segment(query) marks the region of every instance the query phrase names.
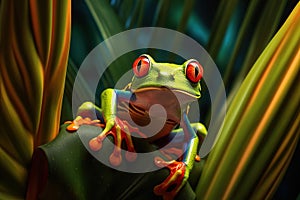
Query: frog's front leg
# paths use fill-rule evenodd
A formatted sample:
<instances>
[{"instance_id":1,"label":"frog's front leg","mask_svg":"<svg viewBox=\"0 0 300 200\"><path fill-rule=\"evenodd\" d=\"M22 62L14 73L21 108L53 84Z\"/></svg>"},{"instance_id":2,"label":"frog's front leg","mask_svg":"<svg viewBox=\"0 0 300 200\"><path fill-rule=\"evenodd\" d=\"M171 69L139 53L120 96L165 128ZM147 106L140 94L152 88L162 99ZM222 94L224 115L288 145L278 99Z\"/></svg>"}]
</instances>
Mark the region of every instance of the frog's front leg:
<instances>
[{"instance_id":1,"label":"frog's front leg","mask_svg":"<svg viewBox=\"0 0 300 200\"><path fill-rule=\"evenodd\" d=\"M185 146L184 153L180 159L176 160L166 161L159 157L155 158L155 162L157 166L162 167L167 167L170 172L169 176L160 184L154 188L154 193L162 196L166 199L173 199L178 192L183 186L186 182L189 176L189 174L193 167L194 162L196 158L199 141L202 142L207 133L205 126L200 123L196 123L190 124L188 119L186 115L184 115L183 121L181 125L183 129L178 129L174 130L171 134L180 134L177 141L172 141L175 143L179 143L185 140L185 135L189 135L189 139ZM173 152L173 153L178 154L179 150ZM172 149L167 152L172 153ZM170 137L173 138L173 136Z\"/></svg>"},{"instance_id":2,"label":"frog's front leg","mask_svg":"<svg viewBox=\"0 0 300 200\"><path fill-rule=\"evenodd\" d=\"M103 140L109 135L112 135L114 139L114 145L115 143L114 149L109 159L111 164L115 166L120 165L122 161L121 150L121 144L123 140L125 141L127 146L127 150L125 156L128 161L133 161L136 159L136 155L135 151L131 137L131 132L138 132L138 130L127 123L128 122L117 117L117 107L118 101L122 101L130 99L132 93L128 91L117 90L111 89L106 89L101 96L101 101L102 115L105 122L105 127L103 131L97 136L90 140L89 145L93 151L97 151L101 149Z\"/></svg>"}]
</instances>

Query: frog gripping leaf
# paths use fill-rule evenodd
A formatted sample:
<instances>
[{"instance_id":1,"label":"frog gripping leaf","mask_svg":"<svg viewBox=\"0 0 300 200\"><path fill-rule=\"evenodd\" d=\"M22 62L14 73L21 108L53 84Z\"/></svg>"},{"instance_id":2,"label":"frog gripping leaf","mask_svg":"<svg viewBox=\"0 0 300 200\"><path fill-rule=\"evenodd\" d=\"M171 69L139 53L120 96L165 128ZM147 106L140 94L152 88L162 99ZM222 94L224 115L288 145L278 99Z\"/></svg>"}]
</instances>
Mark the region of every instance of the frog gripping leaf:
<instances>
[{"instance_id":1,"label":"frog gripping leaf","mask_svg":"<svg viewBox=\"0 0 300 200\"><path fill-rule=\"evenodd\" d=\"M101 108L89 102L84 103L79 107L76 119L66 128L70 131L74 131L78 129L80 125L85 124L95 125L104 127L103 131L97 136L90 140L89 147L94 151L101 151L102 145L102 141L109 135L113 135L114 149L109 158L110 164L114 166L122 164L121 145L125 143L127 152L125 156L127 161L134 162L138 156L136 152L132 138L133 133L137 136L144 139L155 146L165 146L173 139L175 135L181 135L182 141L177 141L173 149L181 149L178 151L164 150L167 160L160 157L155 158L153 161L159 168L168 168L171 174L160 184L153 189L154 193L162 196L166 199L172 199L186 182L196 157L199 143L199 139L203 140L207 133L206 128L200 123L190 123L187 116L190 103L197 100L201 95L200 81L203 75L203 69L199 62L193 59L188 60L181 65L166 63L157 63L150 55L143 54L136 59L133 63L133 68L134 76L131 82L126 89L122 90L112 89L106 89L101 95ZM96 111L100 119L92 119L93 113ZM173 153L178 154L175 160L167 155Z\"/></svg>"}]
</instances>

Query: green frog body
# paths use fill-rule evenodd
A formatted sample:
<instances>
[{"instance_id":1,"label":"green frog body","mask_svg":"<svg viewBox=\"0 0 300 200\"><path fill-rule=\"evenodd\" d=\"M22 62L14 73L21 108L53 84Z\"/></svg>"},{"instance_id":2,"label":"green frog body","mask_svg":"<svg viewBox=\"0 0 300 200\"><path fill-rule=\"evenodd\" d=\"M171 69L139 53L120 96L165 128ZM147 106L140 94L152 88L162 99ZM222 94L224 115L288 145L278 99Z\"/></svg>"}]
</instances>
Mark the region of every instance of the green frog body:
<instances>
[{"instance_id":1,"label":"green frog body","mask_svg":"<svg viewBox=\"0 0 300 200\"><path fill-rule=\"evenodd\" d=\"M136 59L133 64L133 69L134 75L132 81L124 90L110 89L104 90L101 95L101 109L89 101L84 103L79 107L77 114L79 116L74 120L73 125L80 119L92 117L91 113L96 111L98 116L105 126L102 132L96 137L89 141L89 146L94 151L99 151L102 147L102 141L109 134L114 134L114 142L115 146L110 158L110 163L116 167L122 162L121 147L122 140L126 142L127 150L132 154L126 154L126 159L133 162L136 158L134 146L131 137L133 132L138 133L138 135L153 144L160 144L169 137L173 138L175 134L181 134L183 139L182 143L184 147L182 156L175 160L166 161L159 157L154 160L155 164L160 167L169 167L170 174L163 183L157 185L154 189L155 194L164 196L166 198L173 198L186 182L195 160L199 143L203 140L207 133L205 126L200 123L190 123L187 115L190 103L197 100L201 95L200 81L203 74L203 69L199 62L193 59L188 60L180 65L169 63L158 63L149 55L143 54Z\"/></svg>"}]
</instances>

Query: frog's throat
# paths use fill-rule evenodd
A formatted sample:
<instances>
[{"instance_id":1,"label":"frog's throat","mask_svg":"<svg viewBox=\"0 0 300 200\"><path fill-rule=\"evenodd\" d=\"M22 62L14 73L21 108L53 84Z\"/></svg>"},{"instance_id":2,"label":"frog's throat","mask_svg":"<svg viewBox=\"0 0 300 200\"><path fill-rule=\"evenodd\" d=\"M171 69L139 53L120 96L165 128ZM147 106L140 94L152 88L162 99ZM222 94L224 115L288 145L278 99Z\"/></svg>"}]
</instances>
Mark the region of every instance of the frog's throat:
<instances>
[{"instance_id":1,"label":"frog's throat","mask_svg":"<svg viewBox=\"0 0 300 200\"><path fill-rule=\"evenodd\" d=\"M175 94L177 93L185 95L189 97L197 99L201 97L201 95L198 96L182 90L171 88L163 86L158 86L160 87L144 87L135 89L131 89L132 92L139 92L150 91L159 90L157 91L169 90L175 93Z\"/></svg>"}]
</instances>

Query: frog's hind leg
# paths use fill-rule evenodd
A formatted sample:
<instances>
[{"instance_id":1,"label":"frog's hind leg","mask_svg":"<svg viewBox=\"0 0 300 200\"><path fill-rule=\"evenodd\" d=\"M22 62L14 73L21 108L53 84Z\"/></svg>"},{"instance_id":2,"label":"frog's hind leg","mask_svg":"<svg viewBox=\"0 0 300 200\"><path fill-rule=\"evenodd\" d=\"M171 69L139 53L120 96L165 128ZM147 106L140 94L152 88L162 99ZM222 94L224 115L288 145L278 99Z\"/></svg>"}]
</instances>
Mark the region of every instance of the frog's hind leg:
<instances>
[{"instance_id":1,"label":"frog's hind leg","mask_svg":"<svg viewBox=\"0 0 300 200\"><path fill-rule=\"evenodd\" d=\"M184 128L179 128L172 131L169 138L172 145L167 145L161 149L161 153L169 160L167 161L159 157L155 157L155 164L159 167L165 167L169 169L170 173L168 177L160 184L154 187L154 193L162 196L165 198L174 197L182 187L187 180L190 172L193 167L194 160L198 161L197 157L200 158L196 153L198 147L199 141L202 142L204 138L207 133L206 128L200 123L188 123L188 120L186 118L186 122L183 127ZM167 148L167 146L176 146L177 142L183 148ZM176 155L178 159L174 159L174 155ZM170 156L173 154L173 157Z\"/></svg>"},{"instance_id":2,"label":"frog's hind leg","mask_svg":"<svg viewBox=\"0 0 300 200\"><path fill-rule=\"evenodd\" d=\"M92 125L102 127L104 127L104 120L102 114L102 110L94 104L91 102L85 102L79 107L77 111L76 118L72 121L64 122L66 123L70 123L70 125L66 127L68 131L73 132L78 130L80 126L85 124L88 125Z\"/></svg>"},{"instance_id":3,"label":"frog's hind leg","mask_svg":"<svg viewBox=\"0 0 300 200\"><path fill-rule=\"evenodd\" d=\"M186 139L185 137L186 137L182 128L176 128L178 129L174 129L167 137L162 140L163 145L162 143L160 146L163 146L167 144L171 143L175 146L177 146L184 143ZM198 122L196 123L191 123L190 125L198 137L199 139L199 144L201 145L203 141L207 134L207 132L206 128L202 123Z\"/></svg>"},{"instance_id":4,"label":"frog's hind leg","mask_svg":"<svg viewBox=\"0 0 300 200\"><path fill-rule=\"evenodd\" d=\"M181 160L184 153L184 150L185 146L184 146L188 140L187 136L184 134L184 130L181 128L177 128L172 131L166 138L163 138L158 146L160 146L160 151L168 160L177 159ZM199 141L199 146L201 145L203 141L207 134L207 132L206 128L203 124L198 122L199 123L191 123L190 126L194 131L198 137ZM195 160L200 160L200 156L196 155Z\"/></svg>"},{"instance_id":5,"label":"frog's hind leg","mask_svg":"<svg viewBox=\"0 0 300 200\"><path fill-rule=\"evenodd\" d=\"M102 114L102 112L101 108L100 108L91 102L85 102L78 108L76 116L81 116L83 118L91 118L89 119L94 120L98 119L102 122L104 122Z\"/></svg>"}]
</instances>

